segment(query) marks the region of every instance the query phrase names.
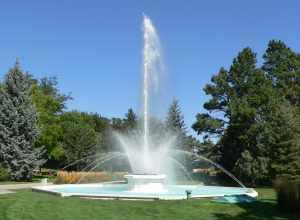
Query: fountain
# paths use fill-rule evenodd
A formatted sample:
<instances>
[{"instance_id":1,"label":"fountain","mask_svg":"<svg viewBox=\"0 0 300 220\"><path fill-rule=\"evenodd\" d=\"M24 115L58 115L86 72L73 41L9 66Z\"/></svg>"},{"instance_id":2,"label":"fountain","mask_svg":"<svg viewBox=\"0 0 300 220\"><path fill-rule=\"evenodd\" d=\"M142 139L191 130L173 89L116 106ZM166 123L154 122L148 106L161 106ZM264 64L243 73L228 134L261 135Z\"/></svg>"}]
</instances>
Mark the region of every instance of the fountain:
<instances>
[{"instance_id":1,"label":"fountain","mask_svg":"<svg viewBox=\"0 0 300 220\"><path fill-rule=\"evenodd\" d=\"M144 31L143 39L144 43L143 54L143 110L142 118L143 123L143 134L134 137L127 135L116 134L116 137L124 150L129 161L133 174L124 176L127 180L130 190L141 192L145 191L160 192L164 190L164 186L166 182L166 175L162 173L166 171L164 159L169 157L168 153L174 139L174 137L168 135L157 144L160 146L154 146L153 140L151 140L151 132L149 128L149 116L150 118L149 110L150 97L151 90L157 90L159 81L159 76L163 67L160 45L160 41L157 32L150 19L144 15L143 24L143 33Z\"/></svg>"},{"instance_id":2,"label":"fountain","mask_svg":"<svg viewBox=\"0 0 300 220\"><path fill-rule=\"evenodd\" d=\"M125 134L115 133L114 136L123 150L122 152L111 152L89 164L83 171L94 170L98 165L120 157L124 157L128 160L132 173L128 174L124 176L125 182L85 184L70 184L33 187L34 190L58 194L62 196L73 196L88 197L111 198L155 199L183 199L187 197L191 198L214 197L222 197L230 195L246 195L252 197L257 197L257 192L252 189L247 188L236 178L221 166L206 158L189 152L171 148L176 144L177 137L167 131L159 138L153 134L156 132L150 129L150 94L158 90L159 77L163 68L161 53L160 41L156 30L150 19L144 15L143 24L143 38L144 42L143 55L143 103L142 126L141 132L134 132L131 134ZM189 185L178 185L171 182L170 180L176 170L181 170L185 175L190 176L182 163L174 157L174 154L184 155L206 161L222 171L238 183L240 187L208 186L187 184Z\"/></svg>"}]
</instances>

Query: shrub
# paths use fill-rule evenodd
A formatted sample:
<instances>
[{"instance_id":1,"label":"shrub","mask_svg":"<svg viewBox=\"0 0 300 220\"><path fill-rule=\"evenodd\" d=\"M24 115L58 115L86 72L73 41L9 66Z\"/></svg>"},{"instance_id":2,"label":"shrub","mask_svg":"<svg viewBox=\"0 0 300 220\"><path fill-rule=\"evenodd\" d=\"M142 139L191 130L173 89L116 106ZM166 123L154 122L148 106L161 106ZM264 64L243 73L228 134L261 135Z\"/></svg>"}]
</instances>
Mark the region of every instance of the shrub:
<instances>
[{"instance_id":1,"label":"shrub","mask_svg":"<svg viewBox=\"0 0 300 220\"><path fill-rule=\"evenodd\" d=\"M92 183L110 181L122 180L125 173L123 172L116 172L112 173L106 172L77 172L73 171L69 172L65 171L59 171L55 180L54 183L59 184L67 184L86 183Z\"/></svg>"},{"instance_id":2,"label":"shrub","mask_svg":"<svg viewBox=\"0 0 300 220\"><path fill-rule=\"evenodd\" d=\"M300 212L300 178L298 177L293 177L286 175L277 178L274 185L276 193L277 193L277 200L280 211L281 210L285 212Z\"/></svg>"},{"instance_id":3,"label":"shrub","mask_svg":"<svg viewBox=\"0 0 300 220\"><path fill-rule=\"evenodd\" d=\"M9 180L10 177L8 172L6 168L4 168L0 163L0 181L4 181Z\"/></svg>"}]
</instances>

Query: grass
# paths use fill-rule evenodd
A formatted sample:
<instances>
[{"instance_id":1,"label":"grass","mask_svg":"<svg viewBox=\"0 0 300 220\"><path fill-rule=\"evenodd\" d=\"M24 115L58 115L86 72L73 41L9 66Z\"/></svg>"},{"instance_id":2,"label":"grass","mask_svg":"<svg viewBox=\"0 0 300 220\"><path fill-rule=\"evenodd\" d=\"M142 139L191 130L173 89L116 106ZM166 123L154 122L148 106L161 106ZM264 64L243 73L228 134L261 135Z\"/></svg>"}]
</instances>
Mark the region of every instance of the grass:
<instances>
[{"instance_id":1,"label":"grass","mask_svg":"<svg viewBox=\"0 0 300 220\"><path fill-rule=\"evenodd\" d=\"M62 220L91 220L98 219L129 220L141 219L146 220L153 219L157 220L161 219L200 220L266 220L281 220L285 219L300 220L300 214L281 214L277 209L275 194L272 189L258 189L260 196L257 202L249 204L220 204L206 199L200 200L162 201L152 201L154 202L144 201L92 200L76 198L62 198L57 196L34 192L27 190L22 190L14 194L0 195L0 219L3 220Z\"/></svg>"}]
</instances>

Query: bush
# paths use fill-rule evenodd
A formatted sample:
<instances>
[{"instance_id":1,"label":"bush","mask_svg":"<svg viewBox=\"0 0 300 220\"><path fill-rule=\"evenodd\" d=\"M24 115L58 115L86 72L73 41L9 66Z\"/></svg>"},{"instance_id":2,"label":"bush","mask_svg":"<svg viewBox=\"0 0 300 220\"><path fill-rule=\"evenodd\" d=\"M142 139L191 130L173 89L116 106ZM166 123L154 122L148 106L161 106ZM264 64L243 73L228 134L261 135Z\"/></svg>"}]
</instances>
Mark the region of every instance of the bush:
<instances>
[{"instance_id":1,"label":"bush","mask_svg":"<svg viewBox=\"0 0 300 220\"><path fill-rule=\"evenodd\" d=\"M277 200L280 211L281 210L285 212L300 212L300 178L298 177L293 177L286 175L285 176L281 176L277 178L274 185L276 193L277 193Z\"/></svg>"},{"instance_id":2,"label":"bush","mask_svg":"<svg viewBox=\"0 0 300 220\"><path fill-rule=\"evenodd\" d=\"M78 172L70 171L72 172L63 171L59 171L55 180L54 183L59 184L67 184L86 183L95 183L100 182L111 181L122 180L124 175L127 173L121 172L116 172L112 173L106 172Z\"/></svg>"},{"instance_id":3,"label":"bush","mask_svg":"<svg viewBox=\"0 0 300 220\"><path fill-rule=\"evenodd\" d=\"M10 177L8 172L7 169L0 165L0 181L5 181L9 180Z\"/></svg>"}]
</instances>

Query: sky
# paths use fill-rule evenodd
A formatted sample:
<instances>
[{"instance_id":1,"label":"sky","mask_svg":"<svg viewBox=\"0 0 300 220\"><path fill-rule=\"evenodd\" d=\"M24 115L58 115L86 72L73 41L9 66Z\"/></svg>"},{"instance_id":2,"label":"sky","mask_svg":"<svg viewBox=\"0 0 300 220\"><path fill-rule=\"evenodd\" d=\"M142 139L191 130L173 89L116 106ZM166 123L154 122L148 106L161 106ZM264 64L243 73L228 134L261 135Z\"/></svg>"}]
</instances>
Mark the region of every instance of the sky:
<instances>
[{"instance_id":1,"label":"sky","mask_svg":"<svg viewBox=\"0 0 300 220\"><path fill-rule=\"evenodd\" d=\"M281 39L294 50L300 52L300 1L260 0L243 1L239 0L184 0L163 0L159 1L131 0L116 1L86 0L53 0L49 1L31 0L21 1L12 0L0 2L0 74L1 80L18 57L24 70L28 71L36 77L57 76L61 92L72 95L74 100L68 102L68 110L77 110L91 112L97 112L106 117L123 117L130 107L139 112L140 106L142 47L142 17L144 13L150 17L158 31L164 52L164 58L168 77L164 85L167 99L164 104L156 107L165 111L172 97L178 99L188 127L191 133L191 126L195 121L195 115L199 112L205 112L203 105L209 97L204 93L203 88L218 71L222 66L228 68L239 51L248 46L252 48L257 54L259 65L263 62L261 58L269 40L274 39Z\"/></svg>"}]
</instances>

